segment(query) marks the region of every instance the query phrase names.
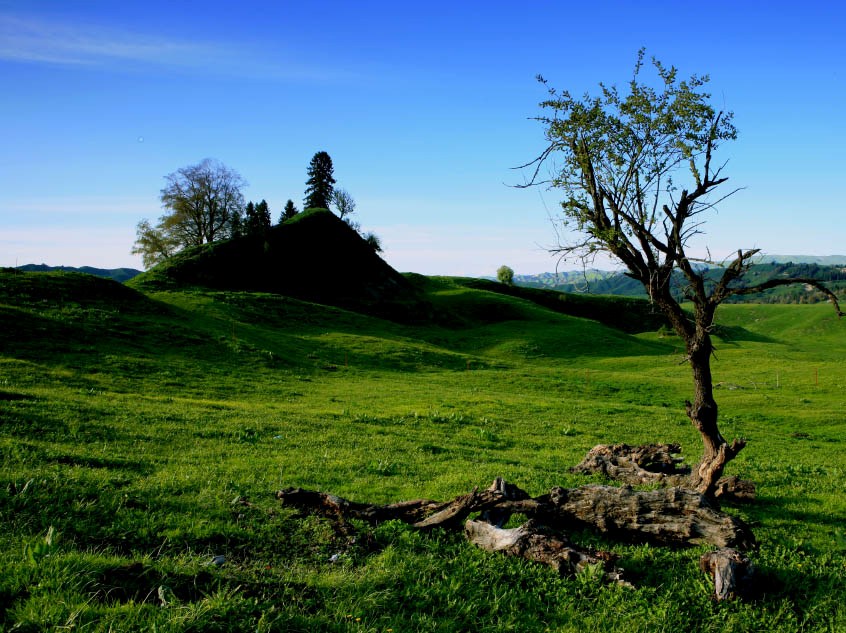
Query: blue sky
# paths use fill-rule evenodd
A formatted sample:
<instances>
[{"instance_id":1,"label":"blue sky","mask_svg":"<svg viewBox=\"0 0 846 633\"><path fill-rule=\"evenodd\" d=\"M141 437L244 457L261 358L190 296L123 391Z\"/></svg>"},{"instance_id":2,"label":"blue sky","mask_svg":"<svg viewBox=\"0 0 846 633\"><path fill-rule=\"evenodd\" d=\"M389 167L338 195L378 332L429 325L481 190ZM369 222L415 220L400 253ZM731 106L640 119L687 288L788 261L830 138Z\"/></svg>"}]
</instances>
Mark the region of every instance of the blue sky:
<instances>
[{"instance_id":1,"label":"blue sky","mask_svg":"<svg viewBox=\"0 0 846 633\"><path fill-rule=\"evenodd\" d=\"M526 2L159 2L0 1L0 266L42 262L55 265L141 268L140 258L130 255L138 220L162 215L158 197L166 174L211 156L220 160L247 179L246 199L268 200L275 219L289 197L301 208L308 161L317 150L331 154L338 183L356 199L359 223L382 237L386 260L398 270L451 275L491 276L502 263L523 274L555 270L556 260L546 252L556 239L549 218L559 206L556 191L510 188L522 179L512 168L533 159L544 147L543 130L533 119L546 92L533 78L542 73L553 86L578 94L595 90L598 82L625 84L640 47L686 75L709 73L715 107L734 111L739 139L721 149L733 187L745 187L711 215L696 248L718 257L753 246L774 254L846 254L843 201L846 83L846 11L836 2Z\"/></svg>"}]
</instances>

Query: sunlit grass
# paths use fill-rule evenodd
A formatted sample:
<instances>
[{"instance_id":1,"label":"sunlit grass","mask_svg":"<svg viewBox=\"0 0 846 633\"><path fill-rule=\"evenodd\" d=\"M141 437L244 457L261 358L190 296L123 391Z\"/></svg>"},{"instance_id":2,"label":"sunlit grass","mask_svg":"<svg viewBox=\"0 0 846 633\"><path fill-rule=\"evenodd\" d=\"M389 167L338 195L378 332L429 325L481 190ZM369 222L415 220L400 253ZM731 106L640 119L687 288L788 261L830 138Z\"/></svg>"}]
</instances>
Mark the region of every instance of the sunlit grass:
<instances>
[{"instance_id":1,"label":"sunlit grass","mask_svg":"<svg viewBox=\"0 0 846 633\"><path fill-rule=\"evenodd\" d=\"M616 551L637 589L608 588L589 576L562 580L548 569L478 551L451 533L422 534L402 525L362 526L354 542L322 519L299 516L275 502L274 491L290 485L323 490L361 501L389 502L415 498L447 499L502 476L535 494L587 481L568 472L595 443L678 441L691 464L699 457L700 441L683 414L691 383L676 339L651 333L629 336L586 320L558 315L514 299L438 282L440 306L483 306L483 317L459 319L450 326L409 327L270 295L192 292L139 295L56 276L34 277L27 293L4 277L0 293L0 570L0 627L19 630L74 628L81 630L514 631L834 631L846 628L846 613L838 597L846 593L846 502L843 418L846 402L846 334L828 306L725 306L718 314L723 330L714 364L723 435L748 437L749 445L728 470L758 483L758 501L727 509L751 522L762 547L752 556L761 571L761 596L750 602L715 605L696 563L703 549L679 550L607 542L585 533L573 538Z\"/></svg>"}]
</instances>

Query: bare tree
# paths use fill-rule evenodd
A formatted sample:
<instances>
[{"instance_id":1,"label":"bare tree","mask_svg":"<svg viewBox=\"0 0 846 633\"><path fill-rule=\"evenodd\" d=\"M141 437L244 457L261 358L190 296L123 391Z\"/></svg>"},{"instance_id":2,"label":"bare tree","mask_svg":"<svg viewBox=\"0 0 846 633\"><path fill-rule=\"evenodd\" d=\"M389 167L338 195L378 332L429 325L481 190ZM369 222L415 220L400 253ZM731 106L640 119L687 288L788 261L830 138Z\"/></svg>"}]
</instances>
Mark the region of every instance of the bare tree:
<instances>
[{"instance_id":1,"label":"bare tree","mask_svg":"<svg viewBox=\"0 0 846 633\"><path fill-rule=\"evenodd\" d=\"M625 96L614 86L600 85L600 96L577 99L568 92L549 88L549 97L540 106L553 114L537 117L545 128L547 146L537 158L520 168L533 168L526 185L546 184L563 192L563 222L580 237L575 243L559 245L553 252L588 260L603 251L626 265L628 275L642 283L653 303L664 313L685 344L694 382L693 402L686 402L686 414L700 434L705 448L701 460L691 473L690 486L710 497L725 465L746 445L742 438L727 442L718 429L718 408L714 396L710 361L714 350L711 336L716 308L732 295L749 294L789 283L806 283L824 292L841 316L836 296L814 279L776 279L752 286L742 286L737 283L748 270L758 249L740 249L730 261L723 263L724 271L716 283L708 284L696 259L688 254L689 240L700 232L704 214L734 191L715 196L716 190L728 180L714 160L714 153L723 142L736 139L731 112L715 112L704 89L709 77L694 76L680 82L676 69L653 59L657 90L641 79L645 51L641 51ZM685 281L684 298L690 301L692 313L685 310L670 290L678 270ZM550 167L550 177L545 180L540 171L544 165ZM682 189L676 183L686 177L691 183Z\"/></svg>"},{"instance_id":2,"label":"bare tree","mask_svg":"<svg viewBox=\"0 0 846 633\"><path fill-rule=\"evenodd\" d=\"M330 201L331 206L340 218L348 222L352 221L350 216L355 213L356 208L356 204L349 192L344 189L337 188L333 190Z\"/></svg>"}]
</instances>

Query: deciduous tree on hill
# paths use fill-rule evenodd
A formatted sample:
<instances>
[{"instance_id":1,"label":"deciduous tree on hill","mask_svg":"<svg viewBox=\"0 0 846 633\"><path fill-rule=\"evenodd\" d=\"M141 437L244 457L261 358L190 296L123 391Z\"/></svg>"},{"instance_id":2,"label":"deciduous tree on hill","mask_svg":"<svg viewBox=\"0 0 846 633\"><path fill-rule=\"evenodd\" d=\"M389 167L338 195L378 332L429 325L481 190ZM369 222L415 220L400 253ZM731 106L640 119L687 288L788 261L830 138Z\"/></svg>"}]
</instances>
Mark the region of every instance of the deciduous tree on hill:
<instances>
[{"instance_id":1,"label":"deciduous tree on hill","mask_svg":"<svg viewBox=\"0 0 846 633\"><path fill-rule=\"evenodd\" d=\"M504 265L497 268L497 277L498 281L504 284L509 285L513 284L514 271L508 266Z\"/></svg>"},{"instance_id":2,"label":"deciduous tree on hill","mask_svg":"<svg viewBox=\"0 0 846 633\"><path fill-rule=\"evenodd\" d=\"M755 285L738 285L758 249L740 249L731 260L723 263L724 272L714 283L708 283L688 249L691 238L699 234L704 214L733 192L715 193L729 179L723 175L724 164L715 163L715 153L724 142L736 139L731 113L714 110L704 89L708 76L695 76L680 81L677 70L652 59L655 79L650 83L643 79L644 55L641 51L626 93L601 83L598 96L573 97L569 92L549 89L549 98L540 104L547 113L537 118L544 125L547 146L537 158L521 167L534 169L526 185L546 184L563 192L563 221L579 238L554 250L561 255L590 259L601 251L624 263L629 275L643 285L651 301L664 313L686 346L686 358L692 369L694 388L693 401L686 403L686 413L705 444L702 458L691 474L688 485L711 497L725 466L745 445L745 439L725 440L720 432L710 364L714 348L711 337L716 308L732 295L749 294L791 283L804 283L822 290L841 315L836 296L815 279L774 279ZM671 283L675 269L681 271L685 281L684 294L693 309L687 312L673 295ZM541 175L542 166L550 164L549 179Z\"/></svg>"},{"instance_id":3,"label":"deciduous tree on hill","mask_svg":"<svg viewBox=\"0 0 846 633\"><path fill-rule=\"evenodd\" d=\"M154 227L148 220L142 220L137 226L137 237L132 253L141 254L146 267L159 262L184 247L195 246L231 237L245 205L241 189L247 184L240 174L214 159L205 159L199 163L181 168L165 177L167 185L161 190L161 203L166 212Z\"/></svg>"},{"instance_id":4,"label":"deciduous tree on hill","mask_svg":"<svg viewBox=\"0 0 846 633\"><path fill-rule=\"evenodd\" d=\"M333 192L331 198L331 207L341 219L350 222L350 216L355 213L356 207L355 201L346 189L336 188Z\"/></svg>"}]
</instances>

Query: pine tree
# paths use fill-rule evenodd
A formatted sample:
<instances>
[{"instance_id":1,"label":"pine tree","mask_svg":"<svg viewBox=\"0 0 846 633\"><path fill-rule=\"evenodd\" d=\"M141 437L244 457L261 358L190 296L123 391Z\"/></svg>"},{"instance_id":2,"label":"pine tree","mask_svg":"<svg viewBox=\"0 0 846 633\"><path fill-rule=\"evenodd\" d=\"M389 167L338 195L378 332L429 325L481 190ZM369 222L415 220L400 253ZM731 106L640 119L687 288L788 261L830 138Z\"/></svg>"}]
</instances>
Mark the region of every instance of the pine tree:
<instances>
[{"instance_id":1,"label":"pine tree","mask_svg":"<svg viewBox=\"0 0 846 633\"><path fill-rule=\"evenodd\" d=\"M331 158L327 152L319 151L312 158L307 171L308 177L305 193L304 208L329 208L336 181L333 176L333 166Z\"/></svg>"},{"instance_id":2,"label":"pine tree","mask_svg":"<svg viewBox=\"0 0 846 633\"><path fill-rule=\"evenodd\" d=\"M256 233L258 229L258 219L255 204L251 201L249 201L245 208L243 227L243 233L246 235L252 235Z\"/></svg>"},{"instance_id":3,"label":"pine tree","mask_svg":"<svg viewBox=\"0 0 846 633\"><path fill-rule=\"evenodd\" d=\"M289 219L295 216L299 211L296 206L291 199L288 199L279 220L280 224Z\"/></svg>"},{"instance_id":4,"label":"pine tree","mask_svg":"<svg viewBox=\"0 0 846 633\"><path fill-rule=\"evenodd\" d=\"M256 206L257 225L262 233L264 233L269 230L272 224L269 206L265 199L263 199Z\"/></svg>"}]
</instances>

